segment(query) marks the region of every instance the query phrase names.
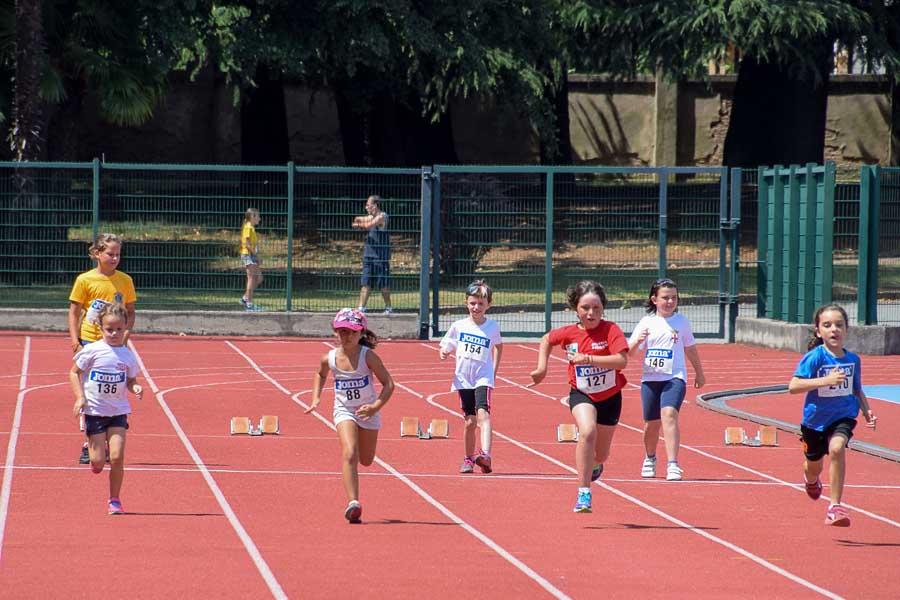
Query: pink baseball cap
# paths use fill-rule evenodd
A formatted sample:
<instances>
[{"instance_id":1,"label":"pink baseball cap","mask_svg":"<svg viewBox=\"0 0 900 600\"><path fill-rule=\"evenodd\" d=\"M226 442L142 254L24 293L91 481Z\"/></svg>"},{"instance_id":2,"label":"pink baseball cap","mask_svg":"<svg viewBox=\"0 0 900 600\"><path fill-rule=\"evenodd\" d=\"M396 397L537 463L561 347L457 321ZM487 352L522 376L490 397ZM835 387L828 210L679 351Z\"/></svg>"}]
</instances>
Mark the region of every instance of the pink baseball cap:
<instances>
[{"instance_id":1,"label":"pink baseball cap","mask_svg":"<svg viewBox=\"0 0 900 600\"><path fill-rule=\"evenodd\" d=\"M345 328L357 331L361 331L367 328L367 318L361 311L349 308L342 308L336 315L332 323L333 329Z\"/></svg>"}]
</instances>

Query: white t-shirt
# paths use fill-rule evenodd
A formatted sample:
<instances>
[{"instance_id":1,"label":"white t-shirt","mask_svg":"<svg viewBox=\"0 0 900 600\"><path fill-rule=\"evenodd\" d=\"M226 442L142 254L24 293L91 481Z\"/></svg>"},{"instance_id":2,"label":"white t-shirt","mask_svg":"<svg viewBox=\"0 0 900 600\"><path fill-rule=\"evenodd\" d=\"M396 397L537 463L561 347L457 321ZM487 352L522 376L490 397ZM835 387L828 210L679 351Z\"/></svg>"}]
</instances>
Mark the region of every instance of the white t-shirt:
<instances>
[{"instance_id":1,"label":"white t-shirt","mask_svg":"<svg viewBox=\"0 0 900 600\"><path fill-rule=\"evenodd\" d=\"M83 387L86 404L83 412L88 415L108 417L132 413L128 397L127 380L138 376L140 371L136 358L130 349L125 346L112 346L101 340L85 345L74 357L75 365L84 372Z\"/></svg>"},{"instance_id":2,"label":"white t-shirt","mask_svg":"<svg viewBox=\"0 0 900 600\"><path fill-rule=\"evenodd\" d=\"M502 343L499 326L494 320L486 319L480 326L468 317L454 322L441 341L440 346L445 351L455 350L456 360L456 367L451 390L472 389L482 386L494 387L494 374L493 347Z\"/></svg>"},{"instance_id":3,"label":"white t-shirt","mask_svg":"<svg viewBox=\"0 0 900 600\"><path fill-rule=\"evenodd\" d=\"M674 313L670 318L664 318L656 314L644 316L634 329L629 340L629 344L634 343L646 327L650 333L640 347L646 350L642 367L642 381L664 381L675 378L687 382L687 374L684 348L692 346L696 343L688 319L679 313Z\"/></svg>"}]
</instances>

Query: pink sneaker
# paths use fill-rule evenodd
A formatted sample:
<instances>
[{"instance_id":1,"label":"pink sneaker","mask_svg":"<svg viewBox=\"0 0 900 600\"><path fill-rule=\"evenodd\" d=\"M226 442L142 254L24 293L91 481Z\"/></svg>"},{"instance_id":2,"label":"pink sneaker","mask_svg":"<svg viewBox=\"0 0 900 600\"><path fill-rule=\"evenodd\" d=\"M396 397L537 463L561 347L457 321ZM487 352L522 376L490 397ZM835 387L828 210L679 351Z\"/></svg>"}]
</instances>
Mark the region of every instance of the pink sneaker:
<instances>
[{"instance_id":1,"label":"pink sneaker","mask_svg":"<svg viewBox=\"0 0 900 600\"><path fill-rule=\"evenodd\" d=\"M814 483L805 483L805 489L808 496L813 500L817 500L822 494L823 488L821 481L817 478Z\"/></svg>"},{"instance_id":2,"label":"pink sneaker","mask_svg":"<svg viewBox=\"0 0 900 600\"><path fill-rule=\"evenodd\" d=\"M829 507L826 513L825 524L827 525L839 527L846 527L850 526L850 522L849 513L846 508L839 504Z\"/></svg>"},{"instance_id":3,"label":"pink sneaker","mask_svg":"<svg viewBox=\"0 0 900 600\"><path fill-rule=\"evenodd\" d=\"M460 467L460 473L474 473L474 467L475 463L472 458L467 456L462 463Z\"/></svg>"},{"instance_id":4,"label":"pink sneaker","mask_svg":"<svg viewBox=\"0 0 900 600\"><path fill-rule=\"evenodd\" d=\"M492 473L492 461L490 455L482 452L475 459L475 464L479 466L484 474Z\"/></svg>"},{"instance_id":5,"label":"pink sneaker","mask_svg":"<svg viewBox=\"0 0 900 600\"><path fill-rule=\"evenodd\" d=\"M121 502L119 498L110 498L108 502L108 515L119 515L125 513Z\"/></svg>"}]
</instances>

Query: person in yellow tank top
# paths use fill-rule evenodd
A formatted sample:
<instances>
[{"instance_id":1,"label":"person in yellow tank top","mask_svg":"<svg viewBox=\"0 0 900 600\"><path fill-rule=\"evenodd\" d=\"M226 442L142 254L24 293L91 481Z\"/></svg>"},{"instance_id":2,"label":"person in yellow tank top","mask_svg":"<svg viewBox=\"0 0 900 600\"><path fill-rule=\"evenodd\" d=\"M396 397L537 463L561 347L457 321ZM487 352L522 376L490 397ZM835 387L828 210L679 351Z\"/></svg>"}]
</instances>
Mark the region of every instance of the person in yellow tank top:
<instances>
[{"instance_id":1,"label":"person in yellow tank top","mask_svg":"<svg viewBox=\"0 0 900 600\"><path fill-rule=\"evenodd\" d=\"M89 249L89 255L96 263L97 267L77 276L69 298L68 328L72 352L76 353L86 344L103 339L99 321L100 312L107 304L120 303L125 306L127 316L123 336L123 344L127 344L135 321L136 291L131 277L125 273L117 270L121 259L122 239L112 233L101 233L95 239ZM86 443L78 460L82 465L90 462Z\"/></svg>"},{"instance_id":2,"label":"person in yellow tank top","mask_svg":"<svg viewBox=\"0 0 900 600\"><path fill-rule=\"evenodd\" d=\"M255 289L263 282L263 276L261 270L261 262L258 256L258 240L255 227L260 221L259 209L250 207L246 210L241 234L240 245L241 260L247 275L245 291L241 299L241 303L247 311L258 311L262 309L253 303L253 296Z\"/></svg>"}]
</instances>

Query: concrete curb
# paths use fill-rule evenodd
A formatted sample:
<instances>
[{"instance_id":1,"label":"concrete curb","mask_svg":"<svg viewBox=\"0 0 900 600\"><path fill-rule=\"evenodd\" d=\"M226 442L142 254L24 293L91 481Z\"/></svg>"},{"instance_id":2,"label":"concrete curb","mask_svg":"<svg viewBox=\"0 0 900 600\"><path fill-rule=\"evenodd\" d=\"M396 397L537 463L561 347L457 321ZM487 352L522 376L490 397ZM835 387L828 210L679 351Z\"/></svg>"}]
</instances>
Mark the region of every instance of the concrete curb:
<instances>
[{"instance_id":1,"label":"concrete curb","mask_svg":"<svg viewBox=\"0 0 900 600\"><path fill-rule=\"evenodd\" d=\"M756 317L737 317L735 329L735 341L778 349L805 353L812 334L812 326L808 324L797 324ZM900 327L895 327L876 325L857 325L849 328L845 346L857 354L876 355L891 355L900 354Z\"/></svg>"}]
</instances>

